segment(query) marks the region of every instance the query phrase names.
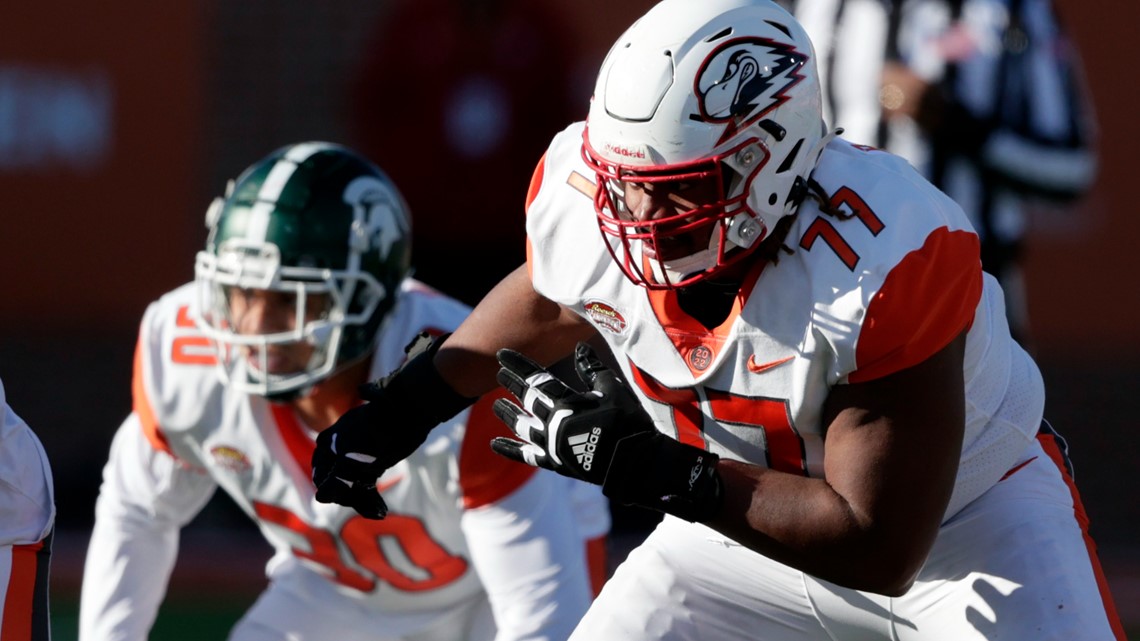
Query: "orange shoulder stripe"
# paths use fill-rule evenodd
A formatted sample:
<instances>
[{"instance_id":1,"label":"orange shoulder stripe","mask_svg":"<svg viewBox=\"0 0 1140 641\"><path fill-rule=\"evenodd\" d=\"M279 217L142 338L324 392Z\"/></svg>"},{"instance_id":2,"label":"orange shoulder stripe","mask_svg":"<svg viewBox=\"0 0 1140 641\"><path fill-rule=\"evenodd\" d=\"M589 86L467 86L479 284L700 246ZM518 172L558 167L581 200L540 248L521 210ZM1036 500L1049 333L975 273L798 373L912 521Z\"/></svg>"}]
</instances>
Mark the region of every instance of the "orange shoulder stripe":
<instances>
[{"instance_id":1,"label":"orange shoulder stripe","mask_svg":"<svg viewBox=\"0 0 1140 641\"><path fill-rule=\"evenodd\" d=\"M870 301L858 341L856 355L857 370L849 375L849 381L853 383L877 379L920 363L940 350L971 324L982 292L982 276L979 239L973 232L939 228L929 235L923 247L905 256L889 273L880 289Z\"/></svg>"},{"instance_id":2,"label":"orange shoulder stripe","mask_svg":"<svg viewBox=\"0 0 1140 641\"><path fill-rule=\"evenodd\" d=\"M525 209L528 210L540 191L545 169L545 152L540 158L533 173L529 184L525 202Z\"/></svg>"},{"instance_id":3,"label":"orange shoulder stripe","mask_svg":"<svg viewBox=\"0 0 1140 641\"><path fill-rule=\"evenodd\" d=\"M144 434L153 447L158 450L174 456L172 451L158 421L146 391L144 382L143 349L143 336L141 332L136 346L132 380L132 388L133 410L140 420Z\"/></svg>"},{"instance_id":4,"label":"orange shoulder stripe","mask_svg":"<svg viewBox=\"0 0 1140 641\"><path fill-rule=\"evenodd\" d=\"M481 397L471 409L459 457L459 475L463 506L469 509L487 505L505 497L523 485L538 470L528 465L511 461L495 453L489 446L491 439L497 436L515 437L506 426L495 416L491 407L495 399L508 396L502 388Z\"/></svg>"},{"instance_id":5,"label":"orange shoulder stripe","mask_svg":"<svg viewBox=\"0 0 1140 641\"><path fill-rule=\"evenodd\" d=\"M298 466L307 478L312 476L312 457L315 450L315 441L309 437L305 429L301 424L292 406L286 403L271 403L269 405L283 442Z\"/></svg>"},{"instance_id":6,"label":"orange shoulder stripe","mask_svg":"<svg viewBox=\"0 0 1140 641\"><path fill-rule=\"evenodd\" d=\"M540 159L532 175L525 201L525 210L528 211L540 190L545 170L545 152ZM528 272L533 278L532 267L532 256L533 250L529 235L526 236L526 263Z\"/></svg>"}]
</instances>

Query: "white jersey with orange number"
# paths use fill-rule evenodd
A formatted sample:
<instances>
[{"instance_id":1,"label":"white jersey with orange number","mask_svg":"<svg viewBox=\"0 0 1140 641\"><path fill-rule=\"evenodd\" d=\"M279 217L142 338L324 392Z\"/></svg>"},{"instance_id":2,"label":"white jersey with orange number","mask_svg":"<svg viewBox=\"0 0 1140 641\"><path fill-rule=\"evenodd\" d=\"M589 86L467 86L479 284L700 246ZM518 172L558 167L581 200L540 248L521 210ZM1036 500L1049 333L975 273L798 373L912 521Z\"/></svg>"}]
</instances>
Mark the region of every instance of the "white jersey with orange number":
<instances>
[{"instance_id":1,"label":"white jersey with orange number","mask_svg":"<svg viewBox=\"0 0 1140 641\"><path fill-rule=\"evenodd\" d=\"M813 176L848 218L825 215L811 198L801 206L784 244L793 251L775 262L757 267L725 322L711 331L680 310L675 292L650 291L629 282L614 263L599 232L592 204L593 176L580 160L581 124L556 136L535 176L528 211L529 265L536 290L588 318L607 341L662 432L722 456L793 473L823 477L824 426L821 416L822 403L833 386L879 378L924 361L968 327L964 372L967 398L966 430L957 483L946 516L952 515L999 480L1019 459L1038 431L1043 411L1043 382L1033 360L1009 337L999 285L980 269L977 237L959 207L925 181L901 158L836 139L827 147Z\"/></svg>"},{"instance_id":2,"label":"white jersey with orange number","mask_svg":"<svg viewBox=\"0 0 1140 641\"><path fill-rule=\"evenodd\" d=\"M484 400L436 429L414 454L385 472L378 484L391 511L384 520L366 520L349 507L316 503L310 475L315 436L286 404L231 390L219 381L208 341L194 326L195 286L188 283L149 306L141 326L134 373L134 410L116 435L97 506L97 520L88 555L82 600L80 635L81 639L144 639L163 595L177 547L168 540L197 514L219 486L254 520L275 552L266 569L271 585L232 638L258 639L270 628L278 638L399 638L428 631L449 619L470 638L480 638L480 627L457 613L474 612L489 599L500 639L564 638L590 602L584 540L604 534L610 524L595 520L589 532L576 524L575 509L597 513L606 499L597 491L576 490L577 507L566 495L569 487L561 477L498 458L488 447L491 436L508 433ZM381 334L371 376L389 373L403 361L405 347L421 331L441 333L455 329L470 309L409 278Z\"/></svg>"},{"instance_id":3,"label":"white jersey with orange number","mask_svg":"<svg viewBox=\"0 0 1140 641\"><path fill-rule=\"evenodd\" d=\"M957 479L939 534L912 589L895 598L839 587L758 554L708 527L669 516L617 569L570 639L641 641L762 638L768 641L825 641L838 638L910 641L1016 639L1124 639L1086 527L1088 521L1064 465L1058 438L1042 427L1043 381L1032 359L1010 338L999 285L980 270L978 240L961 210L898 157L838 140L830 142L812 176L844 215L825 214L813 200L805 201L792 222L779 262L757 265L723 324L709 331L682 311L675 293L651 291L628 282L603 243L593 208L594 178L581 160L581 124L557 135L536 171L528 199L529 268L537 291L588 318L606 339L660 431L725 457L820 479L826 440L821 409L831 387L880 378L921 362L967 330L964 364L966 423Z\"/></svg>"}]
</instances>

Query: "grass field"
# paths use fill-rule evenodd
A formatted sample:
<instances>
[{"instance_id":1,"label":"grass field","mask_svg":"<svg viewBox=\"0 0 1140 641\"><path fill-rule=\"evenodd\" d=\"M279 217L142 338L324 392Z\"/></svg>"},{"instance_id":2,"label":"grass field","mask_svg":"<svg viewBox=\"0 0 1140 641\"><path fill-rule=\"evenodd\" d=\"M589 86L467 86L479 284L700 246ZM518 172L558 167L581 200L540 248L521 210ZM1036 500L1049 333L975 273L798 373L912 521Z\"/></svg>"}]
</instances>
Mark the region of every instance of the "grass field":
<instances>
[{"instance_id":1,"label":"grass field","mask_svg":"<svg viewBox=\"0 0 1140 641\"><path fill-rule=\"evenodd\" d=\"M201 597L168 599L161 608L150 638L155 641L224 641L229 630L251 604L253 597L246 599ZM76 641L78 637L78 602L73 599L56 599L52 603L52 641Z\"/></svg>"}]
</instances>

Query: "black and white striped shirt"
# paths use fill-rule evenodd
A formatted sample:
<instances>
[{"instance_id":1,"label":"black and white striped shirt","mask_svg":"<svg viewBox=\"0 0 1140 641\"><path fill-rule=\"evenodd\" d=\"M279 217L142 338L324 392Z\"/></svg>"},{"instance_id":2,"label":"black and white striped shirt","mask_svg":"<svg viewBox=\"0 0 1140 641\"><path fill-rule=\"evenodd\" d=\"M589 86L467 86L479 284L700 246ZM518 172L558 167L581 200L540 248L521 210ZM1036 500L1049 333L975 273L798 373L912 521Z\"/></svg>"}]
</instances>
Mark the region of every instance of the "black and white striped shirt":
<instances>
[{"instance_id":1,"label":"black and white striped shirt","mask_svg":"<svg viewBox=\"0 0 1140 641\"><path fill-rule=\"evenodd\" d=\"M1060 24L1050 0L788 0L814 42L824 96L825 117L831 125L844 128L846 139L882 148L905 157L964 208L983 240L983 261L1000 278L1002 262L1014 259L1026 226L1024 207L1027 197L1070 200L1089 190L1097 172L1091 102L1085 87L1078 54ZM881 83L884 63L896 60L948 98L944 118L945 130L931 135L910 118L884 118L884 103L905 99L896 88Z\"/></svg>"}]
</instances>

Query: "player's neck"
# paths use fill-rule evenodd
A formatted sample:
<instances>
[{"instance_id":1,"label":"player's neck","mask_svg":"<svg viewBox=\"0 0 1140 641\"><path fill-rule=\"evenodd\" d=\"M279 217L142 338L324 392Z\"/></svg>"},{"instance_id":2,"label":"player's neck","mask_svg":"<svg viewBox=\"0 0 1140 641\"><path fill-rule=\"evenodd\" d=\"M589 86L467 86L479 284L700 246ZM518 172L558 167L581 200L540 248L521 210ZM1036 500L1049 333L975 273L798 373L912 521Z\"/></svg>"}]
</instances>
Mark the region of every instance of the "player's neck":
<instances>
[{"instance_id":1,"label":"player's neck","mask_svg":"<svg viewBox=\"0 0 1140 641\"><path fill-rule=\"evenodd\" d=\"M678 291L677 301L682 310L710 330L722 324L728 316L731 311L739 290L740 283L732 280L715 282L705 281L694 284Z\"/></svg>"},{"instance_id":2,"label":"player's neck","mask_svg":"<svg viewBox=\"0 0 1140 641\"><path fill-rule=\"evenodd\" d=\"M321 431L330 426L344 413L358 404L360 400L357 388L366 381L371 365L371 358L365 358L349 366L315 385L309 393L293 401L292 405L298 416L308 427L316 431Z\"/></svg>"}]
</instances>

